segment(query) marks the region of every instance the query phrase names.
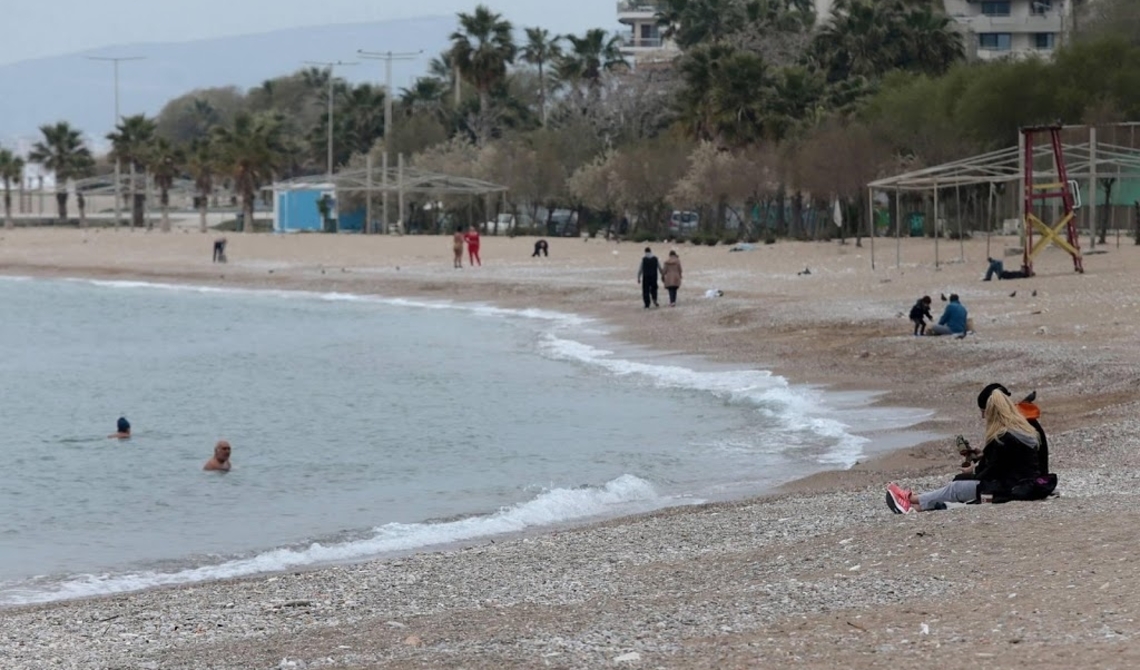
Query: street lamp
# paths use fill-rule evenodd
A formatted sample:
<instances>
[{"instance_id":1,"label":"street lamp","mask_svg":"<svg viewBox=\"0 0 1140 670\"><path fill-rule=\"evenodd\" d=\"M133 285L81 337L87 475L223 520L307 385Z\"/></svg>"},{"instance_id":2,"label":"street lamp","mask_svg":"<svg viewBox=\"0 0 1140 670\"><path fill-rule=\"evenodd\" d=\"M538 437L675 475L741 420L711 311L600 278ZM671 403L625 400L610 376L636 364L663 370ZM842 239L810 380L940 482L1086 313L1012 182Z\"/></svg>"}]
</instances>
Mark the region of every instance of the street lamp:
<instances>
[{"instance_id":1,"label":"street lamp","mask_svg":"<svg viewBox=\"0 0 1140 670\"><path fill-rule=\"evenodd\" d=\"M383 138L385 142L385 151L390 146L388 141L393 121L393 103L394 95L392 85L392 61L397 60L413 60L423 54L423 50L415 52L395 53L390 51L384 52L370 52L359 48L357 52L362 58L374 60L384 60L386 67L385 90L385 109Z\"/></svg>"},{"instance_id":2,"label":"street lamp","mask_svg":"<svg viewBox=\"0 0 1140 670\"><path fill-rule=\"evenodd\" d=\"M146 60L144 56L118 57L107 57L87 56L87 60L112 63L114 76L114 118L113 129L118 126L121 119L120 108L119 83L119 62ZM116 229L120 225L121 205L121 161L116 151L115 170L115 199L114 208Z\"/></svg>"},{"instance_id":3,"label":"street lamp","mask_svg":"<svg viewBox=\"0 0 1140 670\"><path fill-rule=\"evenodd\" d=\"M333 61L329 62L309 61L305 61L306 64L322 66L326 68L328 72L328 83L329 81L327 122L328 126L327 149L327 176L331 182L334 170L334 133L333 129L334 113L334 83L333 71L335 67L342 66L351 66L359 64L354 62Z\"/></svg>"}]
</instances>

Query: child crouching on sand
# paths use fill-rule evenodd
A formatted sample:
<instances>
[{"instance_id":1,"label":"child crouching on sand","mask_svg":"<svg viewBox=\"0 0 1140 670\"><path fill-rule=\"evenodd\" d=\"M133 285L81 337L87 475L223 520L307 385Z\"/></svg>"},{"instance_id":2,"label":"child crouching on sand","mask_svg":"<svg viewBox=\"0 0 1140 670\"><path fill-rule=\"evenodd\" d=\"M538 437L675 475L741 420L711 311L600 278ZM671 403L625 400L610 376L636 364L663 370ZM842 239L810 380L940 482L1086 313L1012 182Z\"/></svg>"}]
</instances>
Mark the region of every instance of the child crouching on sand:
<instances>
[{"instance_id":1,"label":"child crouching on sand","mask_svg":"<svg viewBox=\"0 0 1140 670\"><path fill-rule=\"evenodd\" d=\"M917 301L910 311L909 318L914 324L914 336L925 335L927 319L933 323L933 317L931 311L932 300L930 296L924 296Z\"/></svg>"}]
</instances>

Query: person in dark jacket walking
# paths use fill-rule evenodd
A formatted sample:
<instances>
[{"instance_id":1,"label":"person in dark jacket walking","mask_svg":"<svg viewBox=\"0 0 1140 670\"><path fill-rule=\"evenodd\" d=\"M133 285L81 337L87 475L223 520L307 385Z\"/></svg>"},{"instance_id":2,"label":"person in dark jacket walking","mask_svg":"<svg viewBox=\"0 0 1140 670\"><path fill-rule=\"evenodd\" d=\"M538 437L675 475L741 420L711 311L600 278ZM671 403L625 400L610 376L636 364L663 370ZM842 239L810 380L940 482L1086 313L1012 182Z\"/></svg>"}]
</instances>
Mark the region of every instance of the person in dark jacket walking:
<instances>
[{"instance_id":1,"label":"person in dark jacket walking","mask_svg":"<svg viewBox=\"0 0 1140 670\"><path fill-rule=\"evenodd\" d=\"M887 486L886 501L889 508L897 514L944 509L946 503L1001 502L1012 500L1031 500L1047 496L1051 491L1038 482L1047 475L1041 469L1040 440L1037 432L1005 393L990 392L985 404L984 414L986 425L985 444L980 461L963 467L963 474L942 488L922 494L904 489L893 483Z\"/></svg>"},{"instance_id":2,"label":"person in dark jacket walking","mask_svg":"<svg viewBox=\"0 0 1140 670\"><path fill-rule=\"evenodd\" d=\"M642 295L645 308L647 309L651 306L658 307L658 278L661 270L660 263L649 247L645 247L645 253L640 264L638 275L638 281L642 288Z\"/></svg>"},{"instance_id":3,"label":"person in dark jacket walking","mask_svg":"<svg viewBox=\"0 0 1140 670\"><path fill-rule=\"evenodd\" d=\"M933 317L931 311L931 307L932 299L928 296L924 296L916 302L910 311L909 318L914 324L914 336L925 335L927 319L933 323Z\"/></svg>"}]
</instances>

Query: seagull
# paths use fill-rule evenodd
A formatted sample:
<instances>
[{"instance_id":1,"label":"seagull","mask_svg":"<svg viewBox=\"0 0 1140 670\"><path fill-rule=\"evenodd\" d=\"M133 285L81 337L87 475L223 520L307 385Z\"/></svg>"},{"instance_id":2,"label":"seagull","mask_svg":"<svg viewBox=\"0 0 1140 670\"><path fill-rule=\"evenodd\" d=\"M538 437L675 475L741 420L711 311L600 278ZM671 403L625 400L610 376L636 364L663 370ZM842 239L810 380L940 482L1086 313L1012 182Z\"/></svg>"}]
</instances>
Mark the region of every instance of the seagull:
<instances>
[{"instance_id":1,"label":"seagull","mask_svg":"<svg viewBox=\"0 0 1140 670\"><path fill-rule=\"evenodd\" d=\"M1036 297L1037 295L1037 291L1038 290L1034 289L1031 294L1032 297Z\"/></svg>"},{"instance_id":2,"label":"seagull","mask_svg":"<svg viewBox=\"0 0 1140 670\"><path fill-rule=\"evenodd\" d=\"M1024 398L1022 402L1034 402L1037 396L1037 392L1034 390L1028 395Z\"/></svg>"},{"instance_id":3,"label":"seagull","mask_svg":"<svg viewBox=\"0 0 1140 670\"><path fill-rule=\"evenodd\" d=\"M940 296L942 301L945 302L949 299L947 297L943 292Z\"/></svg>"},{"instance_id":4,"label":"seagull","mask_svg":"<svg viewBox=\"0 0 1140 670\"><path fill-rule=\"evenodd\" d=\"M1017 292L1016 290L1009 294L1009 297L1016 297Z\"/></svg>"}]
</instances>

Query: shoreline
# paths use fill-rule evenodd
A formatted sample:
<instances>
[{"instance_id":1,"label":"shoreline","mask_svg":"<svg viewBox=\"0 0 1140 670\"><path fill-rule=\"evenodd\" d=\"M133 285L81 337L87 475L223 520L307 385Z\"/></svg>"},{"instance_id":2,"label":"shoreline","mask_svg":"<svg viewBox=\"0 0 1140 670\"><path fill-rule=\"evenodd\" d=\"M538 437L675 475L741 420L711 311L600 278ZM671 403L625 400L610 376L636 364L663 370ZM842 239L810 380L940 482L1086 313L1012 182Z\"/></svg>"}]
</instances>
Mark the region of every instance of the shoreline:
<instances>
[{"instance_id":1,"label":"shoreline","mask_svg":"<svg viewBox=\"0 0 1140 670\"><path fill-rule=\"evenodd\" d=\"M282 239L240 236L224 272L198 261L202 237L22 231L0 238L0 272L182 278L338 290L371 285L518 306L565 308L613 323L613 337L647 347L771 370L798 384L828 384L832 390L881 390L881 406L924 406L938 412L917 428L945 434L978 432L973 397L985 381L1002 380L1017 394L1038 389L1063 496L1055 500L895 517L881 503L882 484L895 477L924 488L942 483L954 471L956 456L941 439L869 459L849 470L811 475L767 497L670 509L563 531L399 559L0 611L0 659L7 668L92 667L232 668L273 667L285 659L302 667L593 667L617 663L649 667L881 667L887 663L973 660L984 667L1127 667L1140 663L1132 609L1140 594L1126 544L1140 522L1132 501L1140 492L1140 423L1135 419L1140 309L1126 289L1140 262L1132 248L1097 257L1082 277L1060 272L1064 260L1044 254L1037 279L1011 283L978 284L977 266L949 264L935 270L924 244L907 241L906 253L918 263L871 273L857 249L819 243L778 243L779 251L724 254L722 249L681 248L687 278L679 309L642 314L632 277L638 246L559 242L550 251L567 257L557 265L514 259L460 275L444 271L446 240ZM962 341L910 337L905 320L895 316L918 296L950 289L978 315L979 335ZM519 257L528 239L484 241L484 259ZM704 301L695 296L707 287L725 288L725 299ZM795 276L806 264L814 269L811 279ZM962 247L981 254L981 240Z\"/></svg>"},{"instance_id":2,"label":"shoreline","mask_svg":"<svg viewBox=\"0 0 1140 670\"><path fill-rule=\"evenodd\" d=\"M768 485L755 481L728 480L717 483L714 489L672 493L664 496L672 501L648 510L593 515L504 533L493 533L468 539L439 542L413 548L348 559L318 561L235 576L219 576L82 595L76 595L18 603L0 603L0 613L16 609L123 596L144 591L186 588L205 583L256 580L297 571L307 572L337 566L388 562L421 553L453 552L458 549L557 533L666 512L673 509L769 500L780 496L782 491L795 489L797 482L828 473L839 473L852 468L827 461L828 454L821 454L810 466L805 462ZM0 280L17 281L46 280L85 283L107 288L211 292L336 301L355 297L375 300L378 305L427 309L452 309L477 314L551 323L556 328L601 326L582 339L609 349L618 360L655 364L680 360L682 365L697 372L755 370L724 362L715 364L702 357L659 350L618 338L612 333L613 325L580 313L512 308L481 302L441 301L427 298L376 293L329 293L301 289L197 284L187 280L164 283L134 279L52 275L48 276L0 274ZM856 463L875 459L864 450L871 443L868 432L890 444L876 449L877 457L922 445L924 432L913 428L933 418L933 411L912 407L884 406L878 402L884 391L849 390L836 393L847 397L842 404L830 396L833 392L824 384L805 385L766 369L758 371L781 378L790 390L822 392L828 413L845 426L846 436L863 440ZM886 411L923 413L927 418L873 431L860 430L841 419L846 412L875 413ZM187 565L184 570L219 567L284 547L267 547L216 563ZM490 518L496 510L469 513L462 518ZM137 569L112 574L123 577L148 573ZM428 519L414 523L433 526L443 521ZM303 546L317 539L296 541L290 548ZM684 502L685 497L693 495L696 502ZM184 571L158 573L173 576Z\"/></svg>"}]
</instances>

